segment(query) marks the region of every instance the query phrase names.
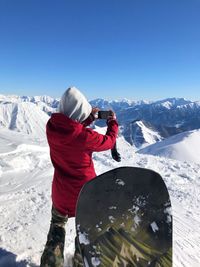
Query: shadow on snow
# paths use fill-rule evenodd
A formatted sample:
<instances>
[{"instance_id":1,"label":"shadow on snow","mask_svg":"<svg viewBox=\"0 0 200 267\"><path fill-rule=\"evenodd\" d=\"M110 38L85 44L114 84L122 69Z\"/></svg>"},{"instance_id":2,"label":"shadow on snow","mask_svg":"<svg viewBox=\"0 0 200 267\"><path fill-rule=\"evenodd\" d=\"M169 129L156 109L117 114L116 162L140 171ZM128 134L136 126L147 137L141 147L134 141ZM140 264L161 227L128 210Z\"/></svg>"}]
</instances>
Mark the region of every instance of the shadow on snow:
<instances>
[{"instance_id":1,"label":"shadow on snow","mask_svg":"<svg viewBox=\"0 0 200 267\"><path fill-rule=\"evenodd\" d=\"M29 262L25 260L19 261L17 261L17 255L14 254L14 253L6 251L5 249L0 248L0 267L28 267L26 266L34 267L38 267L37 265L30 263Z\"/></svg>"}]
</instances>

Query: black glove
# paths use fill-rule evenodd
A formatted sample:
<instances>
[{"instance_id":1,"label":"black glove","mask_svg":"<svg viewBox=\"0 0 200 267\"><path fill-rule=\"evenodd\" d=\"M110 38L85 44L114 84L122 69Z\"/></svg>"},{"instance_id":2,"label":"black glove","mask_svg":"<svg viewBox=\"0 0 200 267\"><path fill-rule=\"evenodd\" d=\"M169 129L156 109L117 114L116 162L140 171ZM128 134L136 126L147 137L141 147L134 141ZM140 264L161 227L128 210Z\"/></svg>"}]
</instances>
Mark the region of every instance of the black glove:
<instances>
[{"instance_id":1,"label":"black glove","mask_svg":"<svg viewBox=\"0 0 200 267\"><path fill-rule=\"evenodd\" d=\"M121 160L121 155L118 153L116 145L116 142L114 146L111 150L111 153L112 157L115 161L120 162Z\"/></svg>"}]
</instances>

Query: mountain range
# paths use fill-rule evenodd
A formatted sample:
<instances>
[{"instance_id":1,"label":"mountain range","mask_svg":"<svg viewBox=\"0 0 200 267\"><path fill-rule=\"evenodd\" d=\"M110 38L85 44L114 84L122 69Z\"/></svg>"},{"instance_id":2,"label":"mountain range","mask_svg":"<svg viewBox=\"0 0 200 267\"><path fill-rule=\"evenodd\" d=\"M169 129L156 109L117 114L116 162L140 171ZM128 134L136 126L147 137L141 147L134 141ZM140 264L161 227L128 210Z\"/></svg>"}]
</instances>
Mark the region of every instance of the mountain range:
<instances>
[{"instance_id":1,"label":"mountain range","mask_svg":"<svg viewBox=\"0 0 200 267\"><path fill-rule=\"evenodd\" d=\"M176 158L176 154L181 155L176 146L174 153L173 146L172 144L170 148L171 153L165 151L166 140L169 138L177 135L183 133L182 138L184 140L189 138L194 141L188 141L189 144L195 142L198 138L194 136L193 130L200 129L200 101L192 101L181 98L169 98L164 100L154 101L135 101L124 99L120 101L116 100L109 101L104 99L96 99L90 101L91 105L99 108L102 110L107 110L111 109L115 111L120 127L119 135L123 136L127 142L131 144L137 151L141 150L141 153L157 154ZM59 99L55 99L49 96L36 96L32 97L26 96L21 96L9 95L11 96L0 95L0 127L9 129L33 135L38 138L45 137L45 125L50 115L58 109ZM102 127L106 125L104 120L97 120L94 125ZM152 146L148 149L145 148L157 143L156 147ZM196 131L196 136L200 136L200 132ZM175 139L170 139L174 145ZM158 150L158 146L163 148ZM183 141L181 145L185 145Z\"/></svg>"},{"instance_id":2,"label":"mountain range","mask_svg":"<svg viewBox=\"0 0 200 267\"><path fill-rule=\"evenodd\" d=\"M119 123L121 126L121 133L129 143L134 144L138 148L161 140L179 133L196 129L200 128L200 102L198 101L195 102L187 100L183 98L170 98L159 101L151 102L139 101L141 102L120 101L122 102L100 100L100 99L91 101L92 105L97 106L104 109L112 109L116 112ZM151 132L153 134L147 134L147 132ZM151 138L149 139L149 135Z\"/></svg>"}]
</instances>

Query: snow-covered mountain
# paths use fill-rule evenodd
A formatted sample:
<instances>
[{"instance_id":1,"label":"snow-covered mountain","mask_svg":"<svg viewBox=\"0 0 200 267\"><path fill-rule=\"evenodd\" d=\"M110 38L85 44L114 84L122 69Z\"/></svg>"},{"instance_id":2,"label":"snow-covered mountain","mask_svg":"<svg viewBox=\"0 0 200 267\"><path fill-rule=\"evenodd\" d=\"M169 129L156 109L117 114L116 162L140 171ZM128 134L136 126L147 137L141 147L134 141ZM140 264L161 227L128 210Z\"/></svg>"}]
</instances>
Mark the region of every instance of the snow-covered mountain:
<instances>
[{"instance_id":1,"label":"snow-covered mountain","mask_svg":"<svg viewBox=\"0 0 200 267\"><path fill-rule=\"evenodd\" d=\"M121 133L129 143L134 144L137 148L141 148L145 146L182 132L188 131L200 128L200 101L190 101L183 98L171 98L152 102L148 101L133 101L125 99L121 101L115 101L117 100L110 101L102 99L91 100L90 102L92 106L96 106L104 110L112 109L116 112L119 123L121 127ZM58 106L59 100L48 96L39 96L31 97L25 96L21 97L17 96L6 96L0 95L0 106L10 103L29 103L34 104L42 111L49 115L53 112L55 112ZM100 126L106 125L103 121L99 120L96 124ZM6 119L1 115L0 125L1 125L1 121Z\"/></svg>"},{"instance_id":2,"label":"snow-covered mountain","mask_svg":"<svg viewBox=\"0 0 200 267\"><path fill-rule=\"evenodd\" d=\"M140 143L137 137L135 141L135 132L137 132L138 126L134 121L142 121L149 128L154 130L156 134L160 136L159 138L166 138L182 132L196 129L200 129L200 102L198 101L195 102L187 100L183 98L170 98L164 100L152 102L143 101L139 102L126 102L126 105L123 100L123 102L97 100L92 101L92 104L99 107L103 109L112 109L116 112L119 123L122 127L123 131L122 132L128 142L133 143L138 147L145 145L145 138L144 136L140 138ZM98 124L101 125L101 122Z\"/></svg>"},{"instance_id":3,"label":"snow-covered mountain","mask_svg":"<svg viewBox=\"0 0 200 267\"><path fill-rule=\"evenodd\" d=\"M0 105L12 103L21 103L25 102L28 103L32 103L39 107L40 109L49 115L54 112L55 112L56 108L58 107L59 101L58 99L55 99L49 96L31 96L33 97L26 96L8 95L9 96L1 95L0 96Z\"/></svg>"},{"instance_id":4,"label":"snow-covered mountain","mask_svg":"<svg viewBox=\"0 0 200 267\"><path fill-rule=\"evenodd\" d=\"M138 151L138 153L149 154L158 156L162 156L167 158L171 158L183 161L200 163L200 150L197 148L200 147L200 129L196 130L184 132L173 136L149 146Z\"/></svg>"},{"instance_id":5,"label":"snow-covered mountain","mask_svg":"<svg viewBox=\"0 0 200 267\"><path fill-rule=\"evenodd\" d=\"M31 102L36 104L40 102L42 102L49 106L53 108L56 108L58 106L59 100L60 99L56 99L49 96L43 95L45 96L26 96L8 95L0 95L0 103L9 102L15 103L16 102Z\"/></svg>"},{"instance_id":6,"label":"snow-covered mountain","mask_svg":"<svg viewBox=\"0 0 200 267\"><path fill-rule=\"evenodd\" d=\"M1 103L0 104L0 128L5 128L19 132L26 133L32 135L36 138L44 138L45 136L45 125L49 117L46 113L41 110L38 106L31 102L9 102L5 101Z\"/></svg>"},{"instance_id":7,"label":"snow-covered mountain","mask_svg":"<svg viewBox=\"0 0 200 267\"><path fill-rule=\"evenodd\" d=\"M163 139L160 135L155 129L151 128L153 126L146 124L148 123L138 120L136 120L127 125L126 123L125 125L121 127L121 132L127 141L131 144L139 148L145 147L151 144L153 144Z\"/></svg>"}]
</instances>

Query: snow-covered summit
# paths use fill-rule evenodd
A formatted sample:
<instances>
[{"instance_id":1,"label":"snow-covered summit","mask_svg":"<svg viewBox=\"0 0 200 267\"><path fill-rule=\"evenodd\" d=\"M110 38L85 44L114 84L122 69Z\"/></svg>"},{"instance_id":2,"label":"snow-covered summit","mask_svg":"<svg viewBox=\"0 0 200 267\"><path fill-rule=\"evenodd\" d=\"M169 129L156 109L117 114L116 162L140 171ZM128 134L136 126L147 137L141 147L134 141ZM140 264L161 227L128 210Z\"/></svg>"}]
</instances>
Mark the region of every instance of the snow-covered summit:
<instances>
[{"instance_id":1,"label":"snow-covered summit","mask_svg":"<svg viewBox=\"0 0 200 267\"><path fill-rule=\"evenodd\" d=\"M165 99L156 101L151 104L157 106L162 106L168 108L174 107L178 107L192 103L193 102L184 98L167 98Z\"/></svg>"},{"instance_id":2,"label":"snow-covered summit","mask_svg":"<svg viewBox=\"0 0 200 267\"><path fill-rule=\"evenodd\" d=\"M26 96L10 95L4 95L0 94L0 103L3 102L32 102L34 103L39 102L43 102L50 105L54 104L56 101L60 101L59 100L54 98L50 96L45 95L39 96Z\"/></svg>"},{"instance_id":3,"label":"snow-covered summit","mask_svg":"<svg viewBox=\"0 0 200 267\"><path fill-rule=\"evenodd\" d=\"M116 107L118 110L121 106L121 109L132 107L139 106L146 106L159 108L165 108L167 109L179 107L189 105L189 104L199 102L197 101L191 101L184 98L168 98L160 100L150 101L144 100L140 100L134 101L136 100L130 100L125 98L121 100L107 100L99 98L97 99L91 100L90 103L91 103L98 106L102 108L104 107L111 106L115 111Z\"/></svg>"}]
</instances>

